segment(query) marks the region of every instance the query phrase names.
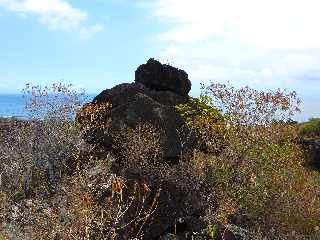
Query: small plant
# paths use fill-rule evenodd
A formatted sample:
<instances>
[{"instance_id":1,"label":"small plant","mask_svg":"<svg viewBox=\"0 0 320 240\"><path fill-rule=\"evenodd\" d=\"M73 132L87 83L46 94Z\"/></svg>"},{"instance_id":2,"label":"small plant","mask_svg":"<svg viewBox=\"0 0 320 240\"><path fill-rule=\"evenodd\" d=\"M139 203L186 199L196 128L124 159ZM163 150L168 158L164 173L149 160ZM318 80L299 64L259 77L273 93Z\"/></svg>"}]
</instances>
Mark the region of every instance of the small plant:
<instances>
[{"instance_id":1,"label":"small plant","mask_svg":"<svg viewBox=\"0 0 320 240\"><path fill-rule=\"evenodd\" d=\"M57 119L65 121L74 119L75 115L85 102L86 100L86 96L85 91L81 89L77 89L71 84L66 84L60 82L54 83L50 86L33 85L29 83L25 87L22 91L25 102L25 107L29 114L29 118L42 119Z\"/></svg>"},{"instance_id":2,"label":"small plant","mask_svg":"<svg viewBox=\"0 0 320 240\"><path fill-rule=\"evenodd\" d=\"M123 169L133 167L139 169L149 168L156 165L162 159L163 153L161 146L161 134L152 124L148 123L138 123L136 127L132 128L128 127L124 128L119 132L114 135L115 142L114 147L119 154L120 152L126 162L126 167L125 165Z\"/></svg>"},{"instance_id":3,"label":"small plant","mask_svg":"<svg viewBox=\"0 0 320 240\"><path fill-rule=\"evenodd\" d=\"M210 237L210 239L215 239L217 235L217 229L216 225L212 224L209 224L205 230L206 235Z\"/></svg>"}]
</instances>

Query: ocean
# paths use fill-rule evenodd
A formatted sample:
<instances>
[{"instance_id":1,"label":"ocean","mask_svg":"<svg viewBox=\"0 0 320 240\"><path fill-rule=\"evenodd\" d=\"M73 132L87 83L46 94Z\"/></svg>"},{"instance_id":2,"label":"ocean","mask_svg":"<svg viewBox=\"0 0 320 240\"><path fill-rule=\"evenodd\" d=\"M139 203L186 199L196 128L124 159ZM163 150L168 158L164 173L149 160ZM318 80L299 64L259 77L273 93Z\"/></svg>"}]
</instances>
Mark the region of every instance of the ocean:
<instances>
[{"instance_id":1,"label":"ocean","mask_svg":"<svg viewBox=\"0 0 320 240\"><path fill-rule=\"evenodd\" d=\"M0 117L11 117L24 118L28 118L28 113L25 109L25 102L22 94L0 94ZM296 116L292 119L302 122L307 120L312 117L319 118L320 116L319 114L320 110L318 102L319 102L319 98L311 98L307 96L303 98L303 102L301 107L302 111L301 113L294 115ZM87 97L88 101L90 101L98 94L88 94Z\"/></svg>"},{"instance_id":2,"label":"ocean","mask_svg":"<svg viewBox=\"0 0 320 240\"><path fill-rule=\"evenodd\" d=\"M20 94L0 94L0 117L11 117L26 118L28 115L26 110L25 109L25 102L22 95Z\"/></svg>"},{"instance_id":3,"label":"ocean","mask_svg":"<svg viewBox=\"0 0 320 240\"><path fill-rule=\"evenodd\" d=\"M24 118L28 118L28 113L25 108L25 101L22 94L0 94L0 117L9 117ZM91 94L87 96L88 101L92 100L94 98L95 94Z\"/></svg>"}]
</instances>

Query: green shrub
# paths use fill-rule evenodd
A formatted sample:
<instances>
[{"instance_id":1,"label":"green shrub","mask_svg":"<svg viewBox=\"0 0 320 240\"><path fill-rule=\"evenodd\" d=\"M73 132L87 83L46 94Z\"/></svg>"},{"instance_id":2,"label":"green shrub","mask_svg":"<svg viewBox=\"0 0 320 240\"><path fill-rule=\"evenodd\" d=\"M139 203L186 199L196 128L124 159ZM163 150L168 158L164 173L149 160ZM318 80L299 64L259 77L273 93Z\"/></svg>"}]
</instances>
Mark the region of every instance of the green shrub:
<instances>
[{"instance_id":1,"label":"green shrub","mask_svg":"<svg viewBox=\"0 0 320 240\"><path fill-rule=\"evenodd\" d=\"M320 225L320 189L319 185L320 177L318 173L309 171L302 166L304 161L303 151L297 143L298 125L287 123L298 107L300 102L295 93L288 93L278 90L274 92L261 92L247 87L238 89L222 84L212 84L204 89L205 93L210 96L216 105L211 105L216 109L222 109L218 116L224 116L223 134L225 142L225 148L218 154L210 154L197 151L193 155L194 174L199 176L204 182L209 192L215 196L213 201L217 204L212 204L211 214L217 222L230 223L235 222L241 226L245 226L253 233L263 233L267 237L271 229L279 236L286 238L293 232L304 239L315 235ZM184 110L183 116L187 114L192 119L186 119L189 126L203 120L209 123L210 127L203 125L197 125L204 132L212 132L217 126L221 127L221 122L217 121L216 114L211 118L212 122L207 120L207 115L200 111L196 114L189 114L189 108L194 109L192 105L180 109ZM214 133L208 141L213 142L221 135Z\"/></svg>"},{"instance_id":2,"label":"green shrub","mask_svg":"<svg viewBox=\"0 0 320 240\"><path fill-rule=\"evenodd\" d=\"M300 134L305 135L312 135L319 136L320 134L320 119L318 118L313 118L308 121L300 125Z\"/></svg>"},{"instance_id":3,"label":"green shrub","mask_svg":"<svg viewBox=\"0 0 320 240\"><path fill-rule=\"evenodd\" d=\"M226 121L227 117L222 114L221 110L213 106L212 99L210 96L202 95L198 98L190 97L188 102L184 104L177 105L176 108L183 118L185 122L186 127L191 130L197 135L199 148L213 153L216 152L220 152L225 144L226 130Z\"/></svg>"}]
</instances>

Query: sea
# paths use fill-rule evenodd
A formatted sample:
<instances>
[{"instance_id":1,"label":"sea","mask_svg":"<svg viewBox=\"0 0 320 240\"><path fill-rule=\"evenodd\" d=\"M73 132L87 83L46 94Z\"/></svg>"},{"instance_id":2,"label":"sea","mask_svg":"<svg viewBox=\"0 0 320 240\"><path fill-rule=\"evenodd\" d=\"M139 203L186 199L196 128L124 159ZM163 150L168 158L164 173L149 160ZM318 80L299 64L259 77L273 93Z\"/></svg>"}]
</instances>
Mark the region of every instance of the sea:
<instances>
[{"instance_id":1,"label":"sea","mask_svg":"<svg viewBox=\"0 0 320 240\"><path fill-rule=\"evenodd\" d=\"M25 118L29 115L28 114L25 108L25 102L22 94L0 94L0 117L10 117Z\"/></svg>"},{"instance_id":2,"label":"sea","mask_svg":"<svg viewBox=\"0 0 320 240\"><path fill-rule=\"evenodd\" d=\"M25 107L25 100L22 94L0 94L0 117L8 117L23 118L28 118L28 113ZM303 98L305 100L301 106L302 112L296 115L293 119L302 122L307 120L310 118L320 118L320 107L319 103L320 99L318 96L311 98L307 96ZM86 98L90 102L97 94L88 94Z\"/></svg>"},{"instance_id":3,"label":"sea","mask_svg":"<svg viewBox=\"0 0 320 240\"><path fill-rule=\"evenodd\" d=\"M26 105L25 100L22 94L0 94L0 117L5 118L12 118L10 117L25 119L29 117L28 112L26 109ZM97 94L90 94L86 97L87 101L91 101L94 97Z\"/></svg>"}]
</instances>

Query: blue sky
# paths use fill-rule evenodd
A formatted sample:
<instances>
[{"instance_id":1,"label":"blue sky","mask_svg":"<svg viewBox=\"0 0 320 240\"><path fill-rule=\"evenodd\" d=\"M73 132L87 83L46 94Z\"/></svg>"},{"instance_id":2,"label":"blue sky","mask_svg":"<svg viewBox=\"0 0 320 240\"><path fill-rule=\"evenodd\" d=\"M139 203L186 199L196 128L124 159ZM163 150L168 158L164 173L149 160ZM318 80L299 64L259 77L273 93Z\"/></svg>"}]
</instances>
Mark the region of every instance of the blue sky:
<instances>
[{"instance_id":1,"label":"blue sky","mask_svg":"<svg viewBox=\"0 0 320 240\"><path fill-rule=\"evenodd\" d=\"M320 7L320 3L315 0L244 0L240 1L234 0L93 0L0 0L0 93L10 93L17 92L28 82L44 84L62 80L70 82L79 87L85 88L88 93L97 93L118 83L134 81L134 70L149 58L154 57L186 70L193 84L192 95L199 94L200 82L208 84L209 80L223 82L228 80L236 86L248 85L255 88L266 89L284 88L297 91L303 101L302 112L297 118L320 117L320 31L318 27L320 16L317 11Z\"/></svg>"}]
</instances>

